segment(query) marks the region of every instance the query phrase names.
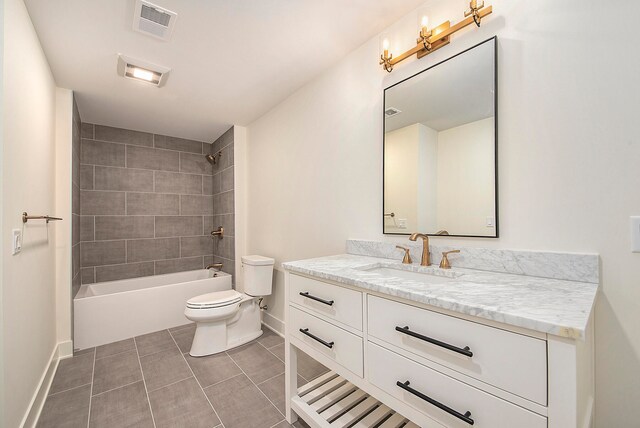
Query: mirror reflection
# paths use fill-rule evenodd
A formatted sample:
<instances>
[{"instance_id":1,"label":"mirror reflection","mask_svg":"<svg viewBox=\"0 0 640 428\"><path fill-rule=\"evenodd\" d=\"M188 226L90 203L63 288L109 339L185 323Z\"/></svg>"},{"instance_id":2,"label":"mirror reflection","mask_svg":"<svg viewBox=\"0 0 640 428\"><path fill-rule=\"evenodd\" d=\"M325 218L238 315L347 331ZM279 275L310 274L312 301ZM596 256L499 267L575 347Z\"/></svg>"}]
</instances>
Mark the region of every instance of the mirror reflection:
<instances>
[{"instance_id":1,"label":"mirror reflection","mask_svg":"<svg viewBox=\"0 0 640 428\"><path fill-rule=\"evenodd\" d=\"M495 37L385 90L384 116L384 234L408 234L418 231L430 234L445 234L457 236L497 237L496 166L496 138Z\"/></svg>"}]
</instances>

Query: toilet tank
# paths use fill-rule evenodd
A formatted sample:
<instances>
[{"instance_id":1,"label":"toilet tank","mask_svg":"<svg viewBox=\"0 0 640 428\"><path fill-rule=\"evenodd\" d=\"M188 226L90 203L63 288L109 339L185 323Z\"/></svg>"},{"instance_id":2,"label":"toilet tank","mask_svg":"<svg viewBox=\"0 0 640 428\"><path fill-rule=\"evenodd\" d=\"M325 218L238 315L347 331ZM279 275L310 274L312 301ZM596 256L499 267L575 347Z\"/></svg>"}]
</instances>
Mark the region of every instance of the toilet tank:
<instances>
[{"instance_id":1,"label":"toilet tank","mask_svg":"<svg viewBox=\"0 0 640 428\"><path fill-rule=\"evenodd\" d=\"M275 260L267 257L255 255L241 257L244 280L244 292L251 296L266 296L272 294L272 288L273 268Z\"/></svg>"}]
</instances>

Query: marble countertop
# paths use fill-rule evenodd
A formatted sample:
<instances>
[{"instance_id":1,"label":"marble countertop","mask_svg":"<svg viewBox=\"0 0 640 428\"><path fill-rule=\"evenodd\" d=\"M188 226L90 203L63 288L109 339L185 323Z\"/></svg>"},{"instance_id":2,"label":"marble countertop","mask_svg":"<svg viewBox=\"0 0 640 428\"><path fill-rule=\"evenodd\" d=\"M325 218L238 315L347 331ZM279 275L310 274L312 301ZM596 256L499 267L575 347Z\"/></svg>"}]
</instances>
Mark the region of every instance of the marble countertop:
<instances>
[{"instance_id":1,"label":"marble countertop","mask_svg":"<svg viewBox=\"0 0 640 428\"><path fill-rule=\"evenodd\" d=\"M291 272L299 273L401 298L473 316L549 334L576 339L583 339L599 287L597 283L571 281L484 271L455 267L449 270L441 270L436 266L422 267L418 264L404 265L399 261L359 255L342 254L331 256L283 263L283 268ZM448 276L442 283L431 284L409 279L398 277L367 271L377 267L389 267L397 269L415 271L427 270L433 275Z\"/></svg>"}]
</instances>

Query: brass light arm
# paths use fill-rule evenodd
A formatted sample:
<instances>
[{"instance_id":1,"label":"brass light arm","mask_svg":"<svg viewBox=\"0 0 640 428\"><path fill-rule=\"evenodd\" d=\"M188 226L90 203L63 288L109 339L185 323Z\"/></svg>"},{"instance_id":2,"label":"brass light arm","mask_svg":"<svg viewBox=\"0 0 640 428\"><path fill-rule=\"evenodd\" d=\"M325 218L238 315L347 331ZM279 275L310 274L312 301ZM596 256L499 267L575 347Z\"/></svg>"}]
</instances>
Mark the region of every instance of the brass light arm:
<instances>
[{"instance_id":1,"label":"brass light arm","mask_svg":"<svg viewBox=\"0 0 640 428\"><path fill-rule=\"evenodd\" d=\"M447 37L467 26L473 23L477 24L474 19L474 15L468 17L440 33L434 35L429 38L429 41L432 43L442 38ZM487 6L486 8L478 9L477 14L478 20L492 13L492 6Z\"/></svg>"},{"instance_id":2,"label":"brass light arm","mask_svg":"<svg viewBox=\"0 0 640 428\"><path fill-rule=\"evenodd\" d=\"M492 13L492 6L484 6L484 2L478 5L476 1L470 1L470 10L465 13L466 18L454 25L447 21L427 32L420 31L416 46L401 54L395 57L386 50L384 54L380 56L380 63L387 72L391 72L396 64L414 55L421 58L442 47L449 44L451 35L473 23L479 27L482 19Z\"/></svg>"}]
</instances>

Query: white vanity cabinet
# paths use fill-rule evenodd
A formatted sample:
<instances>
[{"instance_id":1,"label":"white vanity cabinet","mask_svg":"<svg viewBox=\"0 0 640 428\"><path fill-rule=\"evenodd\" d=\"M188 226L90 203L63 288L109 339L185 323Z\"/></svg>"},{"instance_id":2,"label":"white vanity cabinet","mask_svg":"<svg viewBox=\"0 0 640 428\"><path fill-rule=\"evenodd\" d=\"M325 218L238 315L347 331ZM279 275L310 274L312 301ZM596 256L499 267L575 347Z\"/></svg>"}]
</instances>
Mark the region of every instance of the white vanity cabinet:
<instances>
[{"instance_id":1,"label":"white vanity cabinet","mask_svg":"<svg viewBox=\"0 0 640 428\"><path fill-rule=\"evenodd\" d=\"M307 386L299 390L296 384L297 350L302 350L335 372L317 381L329 392L325 401L352 398L353 414L369 415L354 426L361 428L368 426L368 420L375 421L375 412L387 407L397 412L384 426L401 426L405 417L412 422L408 426L435 427L526 428L589 428L592 423L593 386L592 331L591 322L585 339L573 340L445 310L352 286L286 271L286 365L287 419L292 423L298 414L314 428L339 426L344 417L328 421L318 404L311 405L300 397Z\"/></svg>"}]
</instances>

